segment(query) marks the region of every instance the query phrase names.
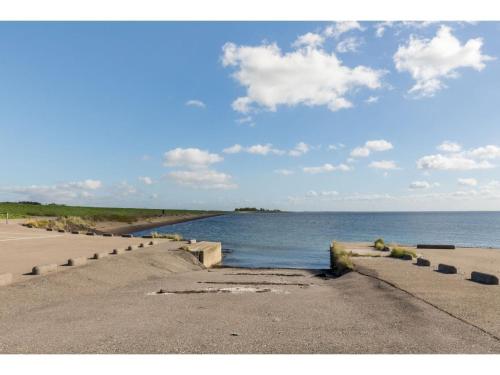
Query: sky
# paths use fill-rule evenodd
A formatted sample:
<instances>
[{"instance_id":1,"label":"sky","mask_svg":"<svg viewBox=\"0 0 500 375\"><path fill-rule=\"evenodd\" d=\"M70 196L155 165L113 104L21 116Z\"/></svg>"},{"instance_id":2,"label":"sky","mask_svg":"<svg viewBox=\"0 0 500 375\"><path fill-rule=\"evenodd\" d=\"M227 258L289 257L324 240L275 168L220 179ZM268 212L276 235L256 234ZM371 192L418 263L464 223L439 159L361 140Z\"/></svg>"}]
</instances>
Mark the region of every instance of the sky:
<instances>
[{"instance_id":1,"label":"sky","mask_svg":"<svg viewBox=\"0 0 500 375\"><path fill-rule=\"evenodd\" d=\"M99 206L207 209L228 209L245 206L304 211L500 210L500 22L381 22L322 22L1 22L0 30L0 201L32 201Z\"/></svg>"}]
</instances>

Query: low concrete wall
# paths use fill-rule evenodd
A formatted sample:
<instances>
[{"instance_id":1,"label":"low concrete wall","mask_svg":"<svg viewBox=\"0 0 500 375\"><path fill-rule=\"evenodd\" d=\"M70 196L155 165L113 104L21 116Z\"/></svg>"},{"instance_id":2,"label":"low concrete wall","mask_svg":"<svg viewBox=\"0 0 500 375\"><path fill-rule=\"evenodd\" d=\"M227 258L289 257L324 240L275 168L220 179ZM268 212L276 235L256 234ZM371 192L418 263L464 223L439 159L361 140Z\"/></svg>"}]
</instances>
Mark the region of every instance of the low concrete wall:
<instances>
[{"instance_id":1,"label":"low concrete wall","mask_svg":"<svg viewBox=\"0 0 500 375\"><path fill-rule=\"evenodd\" d=\"M40 265L33 267L32 272L33 274L38 275L43 275L57 271L57 264L43 264L45 265Z\"/></svg>"},{"instance_id":2,"label":"low concrete wall","mask_svg":"<svg viewBox=\"0 0 500 375\"><path fill-rule=\"evenodd\" d=\"M222 247L220 242L211 242L203 241L201 242L187 245L188 250L195 256L196 256L203 265L208 268L221 263L222 259Z\"/></svg>"}]
</instances>

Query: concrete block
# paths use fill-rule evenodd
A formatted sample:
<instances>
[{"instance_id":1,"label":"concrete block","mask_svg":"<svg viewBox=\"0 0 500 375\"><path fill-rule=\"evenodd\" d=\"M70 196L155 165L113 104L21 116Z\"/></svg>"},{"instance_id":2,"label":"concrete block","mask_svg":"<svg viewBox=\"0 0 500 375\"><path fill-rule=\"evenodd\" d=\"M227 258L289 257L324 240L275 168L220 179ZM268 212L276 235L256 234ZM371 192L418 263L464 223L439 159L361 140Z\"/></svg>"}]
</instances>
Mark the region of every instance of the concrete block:
<instances>
[{"instance_id":1,"label":"concrete block","mask_svg":"<svg viewBox=\"0 0 500 375\"><path fill-rule=\"evenodd\" d=\"M71 231L72 234L80 234L80 232L78 231Z\"/></svg>"},{"instance_id":2,"label":"concrete block","mask_svg":"<svg viewBox=\"0 0 500 375\"><path fill-rule=\"evenodd\" d=\"M103 233L102 236L107 237L111 237L114 235L111 233Z\"/></svg>"},{"instance_id":3,"label":"concrete block","mask_svg":"<svg viewBox=\"0 0 500 375\"><path fill-rule=\"evenodd\" d=\"M143 243L141 243L137 246L140 248L144 248L145 246L145 244Z\"/></svg>"},{"instance_id":4,"label":"concrete block","mask_svg":"<svg viewBox=\"0 0 500 375\"><path fill-rule=\"evenodd\" d=\"M187 241L189 242L187 243L192 244L196 244L197 243L196 239L191 239Z\"/></svg>"},{"instance_id":5,"label":"concrete block","mask_svg":"<svg viewBox=\"0 0 500 375\"><path fill-rule=\"evenodd\" d=\"M112 254L116 255L121 254L125 251L121 249L113 249Z\"/></svg>"},{"instance_id":6,"label":"concrete block","mask_svg":"<svg viewBox=\"0 0 500 375\"><path fill-rule=\"evenodd\" d=\"M101 259L108 256L110 254L103 252L105 253L96 253L93 255L93 259L97 259L95 260Z\"/></svg>"},{"instance_id":7,"label":"concrete block","mask_svg":"<svg viewBox=\"0 0 500 375\"><path fill-rule=\"evenodd\" d=\"M430 244L417 244L417 248L420 249L455 249L455 245L448 245Z\"/></svg>"},{"instance_id":8,"label":"concrete block","mask_svg":"<svg viewBox=\"0 0 500 375\"><path fill-rule=\"evenodd\" d=\"M87 263L87 259L84 257L78 257L74 258L70 258L68 261L68 265L71 266L79 266L84 265Z\"/></svg>"},{"instance_id":9,"label":"concrete block","mask_svg":"<svg viewBox=\"0 0 500 375\"><path fill-rule=\"evenodd\" d=\"M455 266L443 264L439 264L438 267L438 272L439 272L447 274L455 274L457 273L457 269Z\"/></svg>"},{"instance_id":10,"label":"concrete block","mask_svg":"<svg viewBox=\"0 0 500 375\"><path fill-rule=\"evenodd\" d=\"M418 257L420 258L417 258L417 265L419 266L423 266L427 267L431 265L430 261L428 259L422 258Z\"/></svg>"},{"instance_id":11,"label":"concrete block","mask_svg":"<svg viewBox=\"0 0 500 375\"><path fill-rule=\"evenodd\" d=\"M499 283L499 279L497 276L490 274L483 273L481 272L473 271L471 274L471 280L480 283L490 285L498 285Z\"/></svg>"},{"instance_id":12,"label":"concrete block","mask_svg":"<svg viewBox=\"0 0 500 375\"><path fill-rule=\"evenodd\" d=\"M403 260L411 260L409 261L413 260L413 259L412 255L408 254L402 254L404 255L400 258Z\"/></svg>"},{"instance_id":13,"label":"concrete block","mask_svg":"<svg viewBox=\"0 0 500 375\"><path fill-rule=\"evenodd\" d=\"M53 231L53 229L51 228L46 228L46 231Z\"/></svg>"},{"instance_id":14,"label":"concrete block","mask_svg":"<svg viewBox=\"0 0 500 375\"><path fill-rule=\"evenodd\" d=\"M59 229L58 232L61 233L65 233L65 230L61 229Z\"/></svg>"},{"instance_id":15,"label":"concrete block","mask_svg":"<svg viewBox=\"0 0 500 375\"><path fill-rule=\"evenodd\" d=\"M33 267L32 272L33 274L38 275L43 275L57 271L57 264L46 264L44 265L40 265Z\"/></svg>"},{"instance_id":16,"label":"concrete block","mask_svg":"<svg viewBox=\"0 0 500 375\"><path fill-rule=\"evenodd\" d=\"M156 243L154 241L150 241L148 244L150 246L152 246Z\"/></svg>"},{"instance_id":17,"label":"concrete block","mask_svg":"<svg viewBox=\"0 0 500 375\"><path fill-rule=\"evenodd\" d=\"M136 247L132 245L129 245L126 249L127 251L131 251L135 249Z\"/></svg>"},{"instance_id":18,"label":"concrete block","mask_svg":"<svg viewBox=\"0 0 500 375\"><path fill-rule=\"evenodd\" d=\"M121 237L127 238L131 238L134 236L131 234L122 234Z\"/></svg>"},{"instance_id":19,"label":"concrete block","mask_svg":"<svg viewBox=\"0 0 500 375\"><path fill-rule=\"evenodd\" d=\"M186 246L188 250L207 268L219 264L222 260L222 248L220 242L209 242L203 241L198 243Z\"/></svg>"},{"instance_id":20,"label":"concrete block","mask_svg":"<svg viewBox=\"0 0 500 375\"><path fill-rule=\"evenodd\" d=\"M96 234L93 232L87 232L86 235L93 236Z\"/></svg>"},{"instance_id":21,"label":"concrete block","mask_svg":"<svg viewBox=\"0 0 500 375\"><path fill-rule=\"evenodd\" d=\"M12 283L13 278L11 273L3 273L5 274L0 274L0 286L5 286L10 284L11 283Z\"/></svg>"}]
</instances>

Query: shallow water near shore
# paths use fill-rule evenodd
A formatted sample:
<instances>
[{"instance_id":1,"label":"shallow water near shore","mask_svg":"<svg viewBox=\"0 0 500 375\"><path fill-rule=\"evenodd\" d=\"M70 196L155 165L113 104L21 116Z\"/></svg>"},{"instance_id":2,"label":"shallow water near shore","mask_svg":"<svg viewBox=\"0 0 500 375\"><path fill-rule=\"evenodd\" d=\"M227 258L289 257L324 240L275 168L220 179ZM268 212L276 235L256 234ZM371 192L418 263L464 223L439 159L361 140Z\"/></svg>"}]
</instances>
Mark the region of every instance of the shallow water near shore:
<instances>
[{"instance_id":1,"label":"shallow water near shore","mask_svg":"<svg viewBox=\"0 0 500 375\"><path fill-rule=\"evenodd\" d=\"M391 212L377 213L313 212L287 213L248 213L230 214L156 228L155 231L166 233L180 233L186 238L216 241L222 242L224 254L224 265L242 267L328 268L329 264L328 248L331 240L346 241L371 241L382 236L386 242L414 245L418 243L449 244L464 247L491 247L500 248L500 212ZM150 234L151 230L136 232L136 235Z\"/></svg>"}]
</instances>

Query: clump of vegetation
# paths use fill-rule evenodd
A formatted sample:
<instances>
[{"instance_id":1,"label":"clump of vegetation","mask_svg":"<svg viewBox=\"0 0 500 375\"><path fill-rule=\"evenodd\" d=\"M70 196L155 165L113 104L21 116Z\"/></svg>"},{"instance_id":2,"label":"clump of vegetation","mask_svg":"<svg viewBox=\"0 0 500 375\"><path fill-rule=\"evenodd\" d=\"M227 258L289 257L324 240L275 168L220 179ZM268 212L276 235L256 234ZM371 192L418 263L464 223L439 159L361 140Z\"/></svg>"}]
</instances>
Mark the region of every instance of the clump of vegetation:
<instances>
[{"instance_id":1,"label":"clump of vegetation","mask_svg":"<svg viewBox=\"0 0 500 375\"><path fill-rule=\"evenodd\" d=\"M337 242L333 241L330 247L330 260L331 268L333 272L336 276L340 276L344 274L353 270L354 269L354 265L351 259L352 254L347 252L344 247L344 246Z\"/></svg>"},{"instance_id":2,"label":"clump of vegetation","mask_svg":"<svg viewBox=\"0 0 500 375\"><path fill-rule=\"evenodd\" d=\"M403 256L408 255L409 255L413 258L416 258L417 256L415 252L411 250L406 249L401 247L395 247L391 249L390 257L397 258L403 258Z\"/></svg>"},{"instance_id":3,"label":"clump of vegetation","mask_svg":"<svg viewBox=\"0 0 500 375\"><path fill-rule=\"evenodd\" d=\"M164 233L152 232L151 234L152 238L170 239L171 240L178 241L182 241L183 239L182 235L181 235L177 233L170 233L172 234Z\"/></svg>"},{"instance_id":4,"label":"clump of vegetation","mask_svg":"<svg viewBox=\"0 0 500 375\"><path fill-rule=\"evenodd\" d=\"M83 230L84 231L92 230L95 226L95 224L92 220L86 219L79 217L74 217L70 216L68 217L59 217L55 219L42 219L30 220L25 223L25 225L30 225L36 228L50 228L54 230L77 231Z\"/></svg>"},{"instance_id":5,"label":"clump of vegetation","mask_svg":"<svg viewBox=\"0 0 500 375\"><path fill-rule=\"evenodd\" d=\"M243 207L241 208L235 208L234 212L259 212L272 213L276 213L281 212L281 210L275 209L268 209L252 207Z\"/></svg>"},{"instance_id":6,"label":"clump of vegetation","mask_svg":"<svg viewBox=\"0 0 500 375\"><path fill-rule=\"evenodd\" d=\"M384 250L385 246L384 240L381 237L374 242L374 247L375 249L380 251Z\"/></svg>"}]
</instances>

